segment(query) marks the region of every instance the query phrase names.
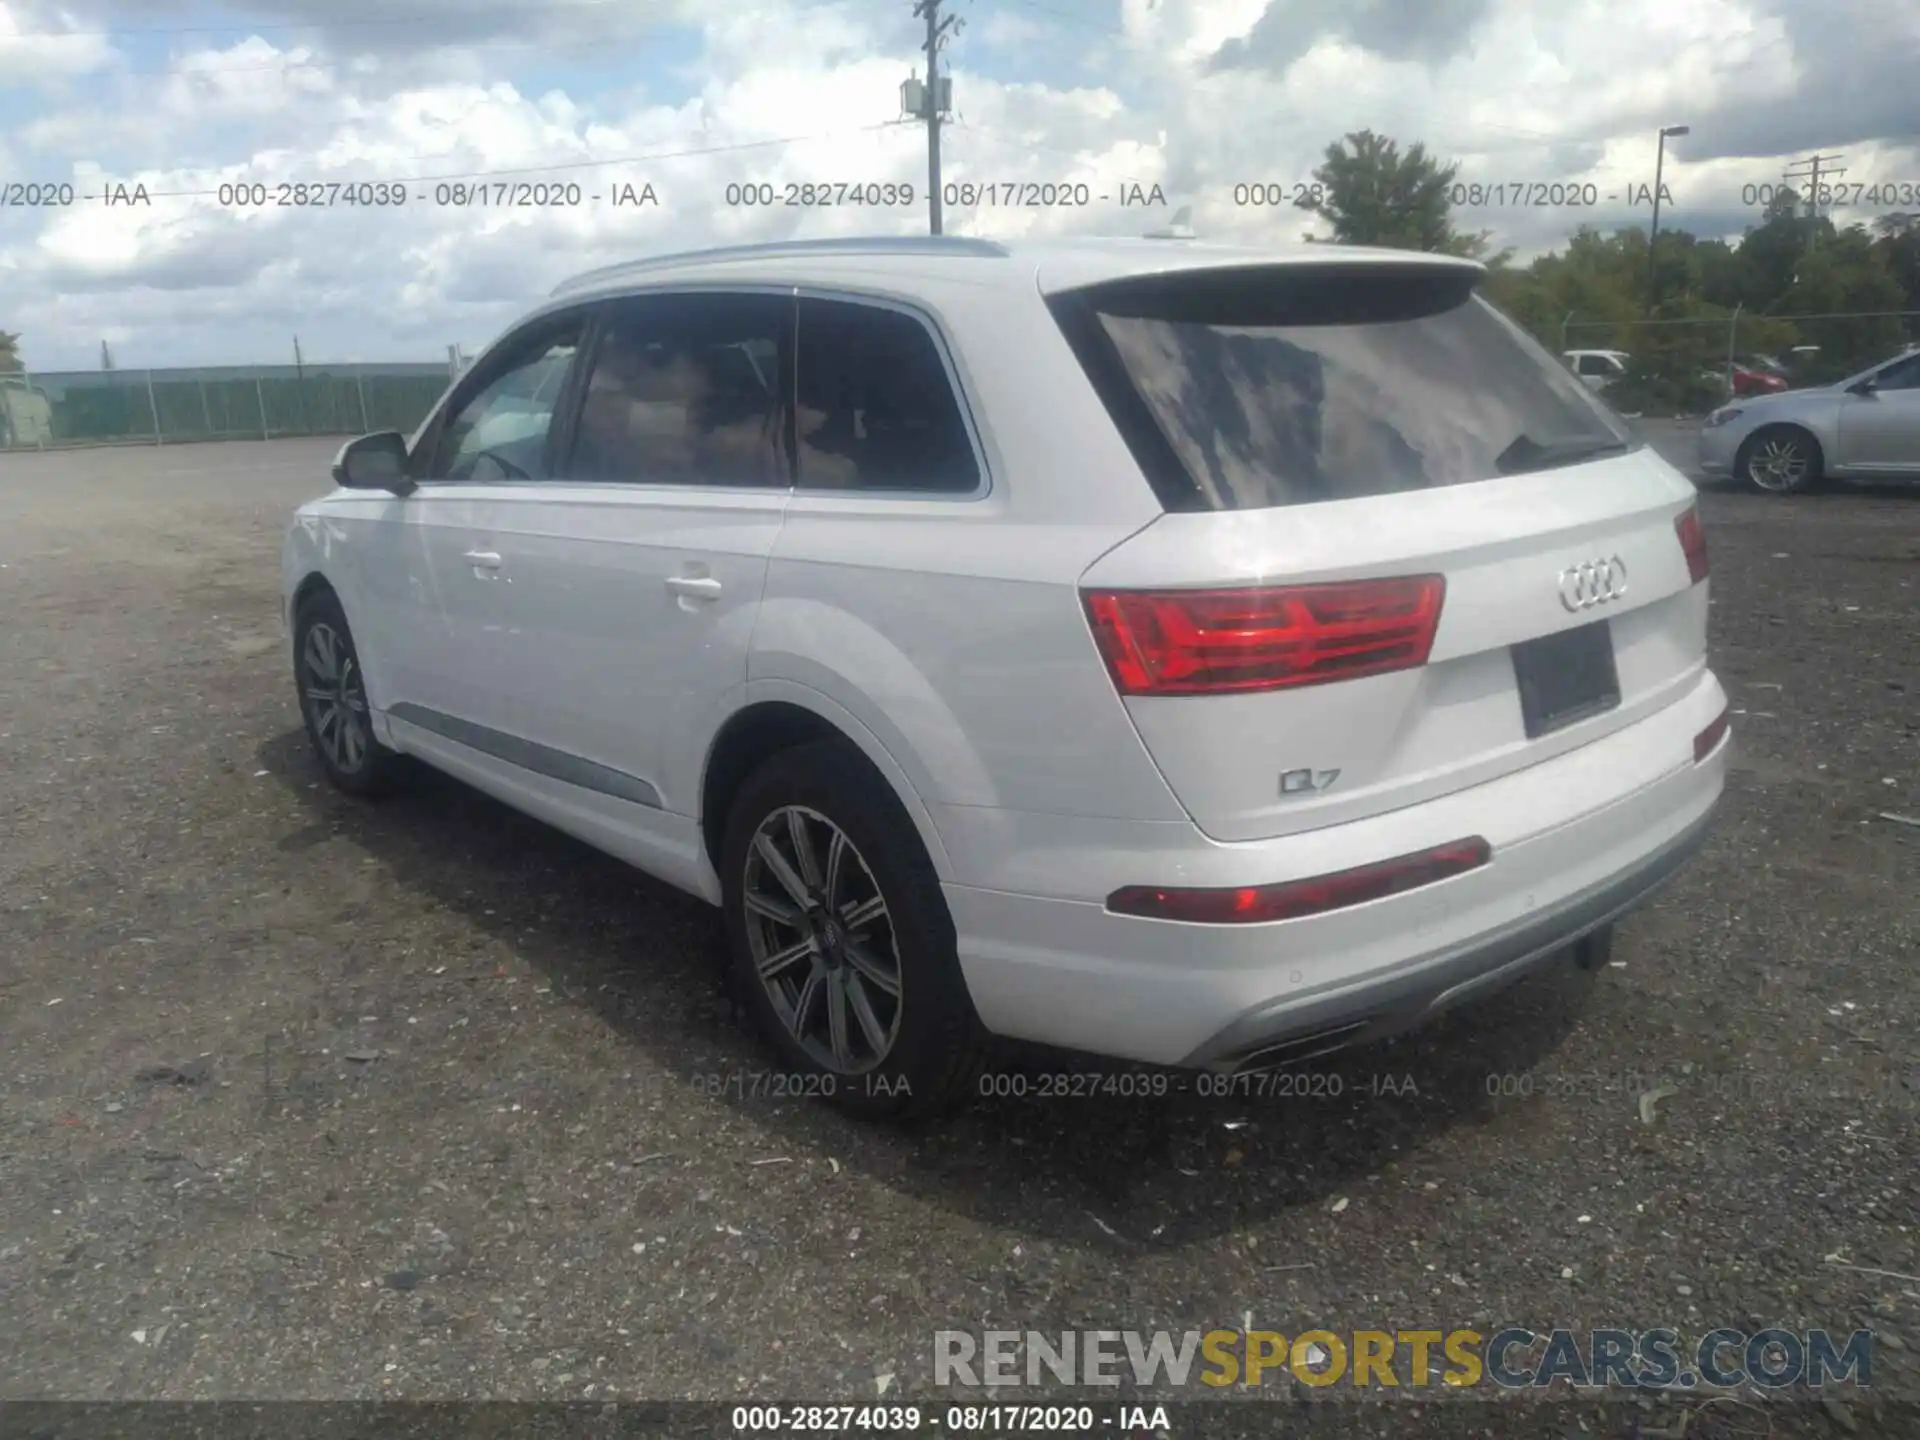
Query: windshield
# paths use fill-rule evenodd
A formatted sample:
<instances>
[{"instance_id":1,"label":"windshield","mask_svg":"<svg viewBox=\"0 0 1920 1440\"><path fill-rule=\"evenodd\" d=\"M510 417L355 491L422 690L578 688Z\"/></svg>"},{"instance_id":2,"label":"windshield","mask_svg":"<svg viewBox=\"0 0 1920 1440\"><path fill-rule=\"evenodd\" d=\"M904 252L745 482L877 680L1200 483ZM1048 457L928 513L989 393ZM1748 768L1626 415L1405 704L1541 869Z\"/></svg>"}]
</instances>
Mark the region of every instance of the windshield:
<instances>
[{"instance_id":1,"label":"windshield","mask_svg":"<svg viewBox=\"0 0 1920 1440\"><path fill-rule=\"evenodd\" d=\"M1638 439L1578 378L1471 290L1472 271L1380 272L1353 271L1302 283L1304 267L1276 268L1245 278L1231 295L1193 275L1156 280L1149 295L1136 286L1108 287L1055 306L1085 363L1169 508L1230 510L1326 501L1453 485L1566 466L1634 448Z\"/></svg>"}]
</instances>

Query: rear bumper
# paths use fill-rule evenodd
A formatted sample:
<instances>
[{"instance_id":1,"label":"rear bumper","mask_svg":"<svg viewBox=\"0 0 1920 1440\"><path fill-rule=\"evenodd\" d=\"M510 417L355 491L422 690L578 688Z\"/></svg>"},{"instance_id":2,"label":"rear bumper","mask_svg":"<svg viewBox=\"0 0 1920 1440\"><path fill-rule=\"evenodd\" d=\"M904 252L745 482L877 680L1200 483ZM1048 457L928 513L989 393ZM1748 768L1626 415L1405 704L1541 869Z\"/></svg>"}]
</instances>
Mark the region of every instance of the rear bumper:
<instances>
[{"instance_id":1,"label":"rear bumper","mask_svg":"<svg viewBox=\"0 0 1920 1440\"><path fill-rule=\"evenodd\" d=\"M1730 740L1696 764L1692 741L1726 706L1724 691L1705 671L1688 695L1639 722L1582 748L1495 781L1373 818L1267 842L1227 845L1198 838L1176 847L1165 832L1109 821L1073 837L1083 845L1069 868L1053 845L1026 851L1034 863L1002 868L1077 880L1048 897L950 883L945 887L969 989L985 1026L1010 1037L1156 1064L1233 1068L1263 1049L1302 1039L1333 1048L1391 1032L1519 977L1640 903L1679 869L1707 835L1723 786ZM1474 836L1487 838L1494 853L1488 866L1419 889L1324 914L1264 924L1206 925L1114 915L1097 898L1124 884L1234 885L1302 878ZM1001 815L1000 839L1019 853L1020 831Z\"/></svg>"},{"instance_id":2,"label":"rear bumper","mask_svg":"<svg viewBox=\"0 0 1920 1440\"><path fill-rule=\"evenodd\" d=\"M1532 916L1495 933L1416 959L1389 975L1352 990L1302 1004L1280 1000L1239 1015L1178 1063L1195 1068L1240 1068L1252 1060L1276 1058L1282 1049L1291 1060L1367 1042L1417 1026L1458 1003L1480 998L1550 963L1571 959L1577 943L1639 905L1669 880L1704 843L1713 826L1711 809L1674 839L1632 867L1569 899L1545 915Z\"/></svg>"}]
</instances>

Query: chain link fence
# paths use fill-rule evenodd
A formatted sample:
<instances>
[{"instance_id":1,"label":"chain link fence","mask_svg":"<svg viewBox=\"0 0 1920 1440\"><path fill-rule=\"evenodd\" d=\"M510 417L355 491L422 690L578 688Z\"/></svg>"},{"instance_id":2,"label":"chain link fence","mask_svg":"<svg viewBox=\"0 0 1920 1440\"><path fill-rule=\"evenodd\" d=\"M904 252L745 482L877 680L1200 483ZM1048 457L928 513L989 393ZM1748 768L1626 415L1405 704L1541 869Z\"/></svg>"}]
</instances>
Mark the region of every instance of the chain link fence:
<instances>
[{"instance_id":1,"label":"chain link fence","mask_svg":"<svg viewBox=\"0 0 1920 1440\"><path fill-rule=\"evenodd\" d=\"M447 360L430 362L318 364L84 371L0 371L0 450L357 434L390 429L411 433L469 359L452 346ZM1890 357L1920 339L1920 311L1763 315L1736 309L1724 317L1611 321L1566 314L1555 333L1539 335L1551 349L1623 351L1628 373L1606 385L1610 402L1641 414L1696 415L1724 402L1747 378L1736 373L1756 369L1779 375L1793 388L1830 383Z\"/></svg>"},{"instance_id":2,"label":"chain link fence","mask_svg":"<svg viewBox=\"0 0 1920 1440\"><path fill-rule=\"evenodd\" d=\"M213 440L281 438L415 429L449 384L453 364L441 361L422 363L321 364L92 371L0 371L0 449L16 450L128 443L157 445Z\"/></svg>"},{"instance_id":3,"label":"chain link fence","mask_svg":"<svg viewBox=\"0 0 1920 1440\"><path fill-rule=\"evenodd\" d=\"M1722 317L1620 321L1584 319L1570 312L1558 327L1558 351L1595 350L1625 352L1629 373L1607 386L1608 400L1618 406L1629 403L1649 414L1699 414L1722 403L1757 372L1776 376L1790 388L1829 384L1884 361L1920 340L1920 311L1847 312L1765 315L1735 309Z\"/></svg>"}]
</instances>

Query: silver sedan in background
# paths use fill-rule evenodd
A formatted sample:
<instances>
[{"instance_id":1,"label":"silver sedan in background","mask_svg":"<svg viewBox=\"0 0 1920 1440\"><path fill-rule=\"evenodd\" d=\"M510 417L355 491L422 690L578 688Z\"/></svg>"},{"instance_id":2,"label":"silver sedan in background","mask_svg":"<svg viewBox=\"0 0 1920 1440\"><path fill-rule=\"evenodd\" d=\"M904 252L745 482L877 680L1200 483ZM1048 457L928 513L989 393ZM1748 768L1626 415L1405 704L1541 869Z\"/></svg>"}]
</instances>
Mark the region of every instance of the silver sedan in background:
<instances>
[{"instance_id":1,"label":"silver sedan in background","mask_svg":"<svg viewBox=\"0 0 1920 1440\"><path fill-rule=\"evenodd\" d=\"M1709 414L1700 433L1698 467L1708 476L1738 478L1763 491L1780 494L1805 492L1825 478L1920 478L1920 346L1833 385L1741 398Z\"/></svg>"}]
</instances>

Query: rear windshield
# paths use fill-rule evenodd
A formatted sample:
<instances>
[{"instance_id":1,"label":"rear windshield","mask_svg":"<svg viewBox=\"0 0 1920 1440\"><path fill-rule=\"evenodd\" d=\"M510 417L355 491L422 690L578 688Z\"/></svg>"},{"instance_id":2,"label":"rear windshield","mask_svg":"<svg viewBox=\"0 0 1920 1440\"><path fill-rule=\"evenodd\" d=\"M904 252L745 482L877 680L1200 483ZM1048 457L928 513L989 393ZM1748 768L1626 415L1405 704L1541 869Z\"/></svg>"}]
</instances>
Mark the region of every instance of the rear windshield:
<instances>
[{"instance_id":1,"label":"rear windshield","mask_svg":"<svg viewBox=\"0 0 1920 1440\"><path fill-rule=\"evenodd\" d=\"M1189 271L1073 291L1049 301L1082 363L1165 505L1172 510L1236 510L1328 501L1453 485L1566 466L1637 447L1639 440L1580 380L1473 291L1479 272L1460 268L1372 266Z\"/></svg>"}]
</instances>

